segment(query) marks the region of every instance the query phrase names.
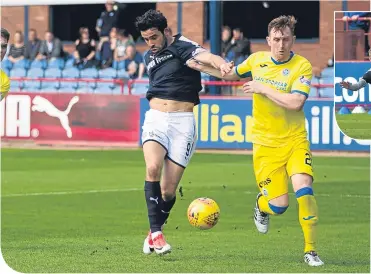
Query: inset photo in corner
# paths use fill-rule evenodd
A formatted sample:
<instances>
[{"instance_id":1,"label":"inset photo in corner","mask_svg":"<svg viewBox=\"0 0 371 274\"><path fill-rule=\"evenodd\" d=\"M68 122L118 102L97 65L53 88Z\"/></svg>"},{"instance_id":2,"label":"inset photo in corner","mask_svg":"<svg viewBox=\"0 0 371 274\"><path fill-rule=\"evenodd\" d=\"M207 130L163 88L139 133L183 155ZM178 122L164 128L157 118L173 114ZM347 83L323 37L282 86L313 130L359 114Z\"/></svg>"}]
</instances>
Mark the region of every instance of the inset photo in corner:
<instances>
[{"instance_id":1,"label":"inset photo in corner","mask_svg":"<svg viewBox=\"0 0 371 274\"><path fill-rule=\"evenodd\" d=\"M370 45L371 35L370 31L371 15L371 11L360 11L358 12L335 12L335 42L334 70L335 76L335 92L334 99L337 123L341 131L349 137L359 140L371 140L371 94L370 90L371 78L371 54Z\"/></svg>"}]
</instances>

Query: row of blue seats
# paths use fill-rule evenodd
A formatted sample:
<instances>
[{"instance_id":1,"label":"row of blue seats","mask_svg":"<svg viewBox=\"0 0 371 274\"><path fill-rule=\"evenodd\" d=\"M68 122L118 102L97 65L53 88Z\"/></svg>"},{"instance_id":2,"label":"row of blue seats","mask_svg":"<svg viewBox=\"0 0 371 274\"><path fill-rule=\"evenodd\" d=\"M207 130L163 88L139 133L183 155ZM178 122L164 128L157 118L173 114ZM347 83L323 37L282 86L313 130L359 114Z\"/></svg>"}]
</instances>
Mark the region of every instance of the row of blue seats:
<instances>
[{"instance_id":1,"label":"row of blue seats","mask_svg":"<svg viewBox=\"0 0 371 274\"><path fill-rule=\"evenodd\" d=\"M86 69L81 71L76 68L67 68L63 70L56 68L49 68L44 71L40 68L32 68L27 70L20 68L16 68L18 69L13 69L9 72L5 71L10 77L18 77L41 78L83 78L106 79L129 79L128 73L124 70L116 70L112 68L108 68L99 70L92 68Z\"/></svg>"},{"instance_id":2,"label":"row of blue seats","mask_svg":"<svg viewBox=\"0 0 371 274\"><path fill-rule=\"evenodd\" d=\"M12 77L11 86L11 90L16 91L38 91L61 92L73 92L94 93L98 90L104 93L115 93L119 94L123 92L120 84L113 81L111 82L87 81L72 81L66 79L100 79L105 80L124 79L128 79L129 75L124 71L117 71L111 68L109 68L102 70L88 69L80 71L75 68L66 69L62 71L58 69L48 69L44 71L38 67L27 71L23 69L15 69L10 71L10 77ZM148 85L149 84L135 84L140 87ZM16 80L16 78L25 78L31 78L23 80ZM38 78L46 78L51 80L38 80Z\"/></svg>"},{"instance_id":3,"label":"row of blue seats","mask_svg":"<svg viewBox=\"0 0 371 274\"><path fill-rule=\"evenodd\" d=\"M332 87L320 87L320 88L312 86L310 90L309 97L326 97L333 98L334 96L334 88ZM320 78L314 77L312 79L312 85L333 85L333 73L330 78L328 75L327 75Z\"/></svg>"},{"instance_id":4,"label":"row of blue seats","mask_svg":"<svg viewBox=\"0 0 371 274\"><path fill-rule=\"evenodd\" d=\"M12 84L11 91L23 91L27 92L48 93L52 92L59 93L77 93L100 94L122 94L126 95L130 93L126 85L122 88L118 85L112 85L112 86L102 83L97 83L96 87L87 85L86 83L73 86L67 86L60 83L53 83L55 84L45 82L40 85L34 85L36 84L17 86L14 84ZM132 85L131 94L136 95L143 95L147 92L148 88L148 84L137 84ZM328 97L329 98L333 97L333 92L328 92L327 90L319 89L317 95L317 90L315 93L311 93L308 97L314 98L318 98L318 96L324 98Z\"/></svg>"},{"instance_id":5,"label":"row of blue seats","mask_svg":"<svg viewBox=\"0 0 371 274\"><path fill-rule=\"evenodd\" d=\"M61 58L55 58L57 59L49 60L50 61L44 60L38 60L30 61L32 60L23 59L17 62L13 63L7 59L2 60L2 68L8 70L10 70L18 68L26 69L27 70L31 68L40 68L44 70L44 69L49 68L57 68L62 69L66 67L73 67L74 61L74 59L72 58L65 60Z\"/></svg>"},{"instance_id":6,"label":"row of blue seats","mask_svg":"<svg viewBox=\"0 0 371 274\"><path fill-rule=\"evenodd\" d=\"M127 85L121 85L112 83L90 82L74 82L52 81L47 81L47 82L36 80L25 80L23 81L12 81L10 90L14 92L31 92L60 93L79 93L102 94L129 94L129 91ZM148 84L140 83L134 83L131 89L131 94L137 95L146 93L148 89Z\"/></svg>"},{"instance_id":7,"label":"row of blue seats","mask_svg":"<svg viewBox=\"0 0 371 274\"><path fill-rule=\"evenodd\" d=\"M32 61L25 59L23 59L15 63L13 63L7 59L4 59L1 63L1 67L6 70L10 71L10 70L18 68L22 68L27 70L33 68L40 68L44 70L48 68L58 68L62 70L66 68L70 68L75 67L79 69L80 69L80 66L74 66L75 59L71 58L70 58L66 60L59 58L52 60L49 61L45 60L36 60ZM114 61L111 67L117 70L125 69L125 61L122 61L118 62Z\"/></svg>"}]
</instances>

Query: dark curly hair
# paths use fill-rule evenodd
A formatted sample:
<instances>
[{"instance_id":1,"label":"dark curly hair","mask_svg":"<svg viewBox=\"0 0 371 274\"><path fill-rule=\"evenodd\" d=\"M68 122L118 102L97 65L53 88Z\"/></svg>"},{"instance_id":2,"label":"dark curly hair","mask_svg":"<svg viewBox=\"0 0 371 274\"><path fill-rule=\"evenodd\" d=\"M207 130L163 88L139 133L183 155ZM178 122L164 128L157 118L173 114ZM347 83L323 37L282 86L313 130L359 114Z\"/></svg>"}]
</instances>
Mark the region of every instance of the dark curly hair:
<instances>
[{"instance_id":1,"label":"dark curly hair","mask_svg":"<svg viewBox=\"0 0 371 274\"><path fill-rule=\"evenodd\" d=\"M164 33L164 30L168 27L167 23L167 19L165 17L160 11L153 10L149 10L141 16L137 17L136 20L135 24L138 31L145 31L152 28L157 28L160 32Z\"/></svg>"},{"instance_id":2,"label":"dark curly hair","mask_svg":"<svg viewBox=\"0 0 371 274\"><path fill-rule=\"evenodd\" d=\"M1 28L1 37L5 38L7 42L8 40L9 42L10 34L5 28Z\"/></svg>"}]
</instances>

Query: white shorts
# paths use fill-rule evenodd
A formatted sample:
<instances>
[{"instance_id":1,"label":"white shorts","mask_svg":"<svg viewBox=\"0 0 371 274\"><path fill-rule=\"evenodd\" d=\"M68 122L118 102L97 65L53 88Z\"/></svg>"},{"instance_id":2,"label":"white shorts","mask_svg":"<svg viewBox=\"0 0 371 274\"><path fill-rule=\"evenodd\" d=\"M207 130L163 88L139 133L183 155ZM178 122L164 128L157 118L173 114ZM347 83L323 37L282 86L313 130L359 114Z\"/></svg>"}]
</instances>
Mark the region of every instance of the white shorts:
<instances>
[{"instance_id":1,"label":"white shorts","mask_svg":"<svg viewBox=\"0 0 371 274\"><path fill-rule=\"evenodd\" d=\"M165 157L178 165L185 168L188 164L194 152L197 140L197 136L195 118L193 112L162 112L151 109L146 112L144 123L142 127L142 145L148 141L153 141L158 143L163 146L167 153Z\"/></svg>"}]
</instances>

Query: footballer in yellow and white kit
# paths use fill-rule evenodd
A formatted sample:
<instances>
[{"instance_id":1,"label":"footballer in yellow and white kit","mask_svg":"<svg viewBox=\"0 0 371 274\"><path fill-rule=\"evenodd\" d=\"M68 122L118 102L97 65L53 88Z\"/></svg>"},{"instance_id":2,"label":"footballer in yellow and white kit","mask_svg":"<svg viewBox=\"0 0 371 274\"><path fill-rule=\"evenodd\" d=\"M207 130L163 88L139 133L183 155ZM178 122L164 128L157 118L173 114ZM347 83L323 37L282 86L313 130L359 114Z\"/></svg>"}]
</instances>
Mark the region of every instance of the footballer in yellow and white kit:
<instances>
[{"instance_id":1,"label":"footballer in yellow and white kit","mask_svg":"<svg viewBox=\"0 0 371 274\"><path fill-rule=\"evenodd\" d=\"M253 114L254 120L252 132L254 169L259 188L268 201L288 193L288 180L293 174L303 173L313 176L311 152L306 130L304 112L295 110L287 109L278 105L267 97L260 94L253 94ZM297 93L307 97L309 93L312 75L312 67L308 60L301 56L292 52L288 60L283 62L275 61L271 56L271 52L258 52L253 54L241 64L236 67L236 74L242 77L253 76L253 80L283 93Z\"/></svg>"},{"instance_id":2,"label":"footballer in yellow and white kit","mask_svg":"<svg viewBox=\"0 0 371 274\"><path fill-rule=\"evenodd\" d=\"M0 101L4 99L2 98L5 98L9 91L10 87L10 81L8 77L3 70L0 70ZM2 61L6 53L9 39L10 35L8 31L6 29L2 28L1 29L1 59Z\"/></svg>"},{"instance_id":3,"label":"footballer in yellow and white kit","mask_svg":"<svg viewBox=\"0 0 371 274\"><path fill-rule=\"evenodd\" d=\"M252 54L242 63L235 67L233 71L227 75L222 75L216 70L194 61L190 67L220 78L228 80L237 80L245 77L250 80L243 85L243 91L248 94L253 94L253 117L252 136L254 171L259 190L254 211L254 221L258 231L264 234L268 232L270 216L283 214L287 209L289 204L288 189L289 180L291 180L298 204L299 220L304 236L304 262L311 266L320 266L324 264L316 252L318 209L312 186L313 182L312 157L306 129L303 108L309 94L312 76L312 67L309 61L291 50L295 40L294 34L296 19L292 16L281 16L269 22L267 41L271 51L263 51Z\"/></svg>"},{"instance_id":4,"label":"footballer in yellow and white kit","mask_svg":"<svg viewBox=\"0 0 371 274\"><path fill-rule=\"evenodd\" d=\"M9 91L10 87L10 82L9 78L2 69L1 71L0 69L0 101L4 98L5 98Z\"/></svg>"}]
</instances>

